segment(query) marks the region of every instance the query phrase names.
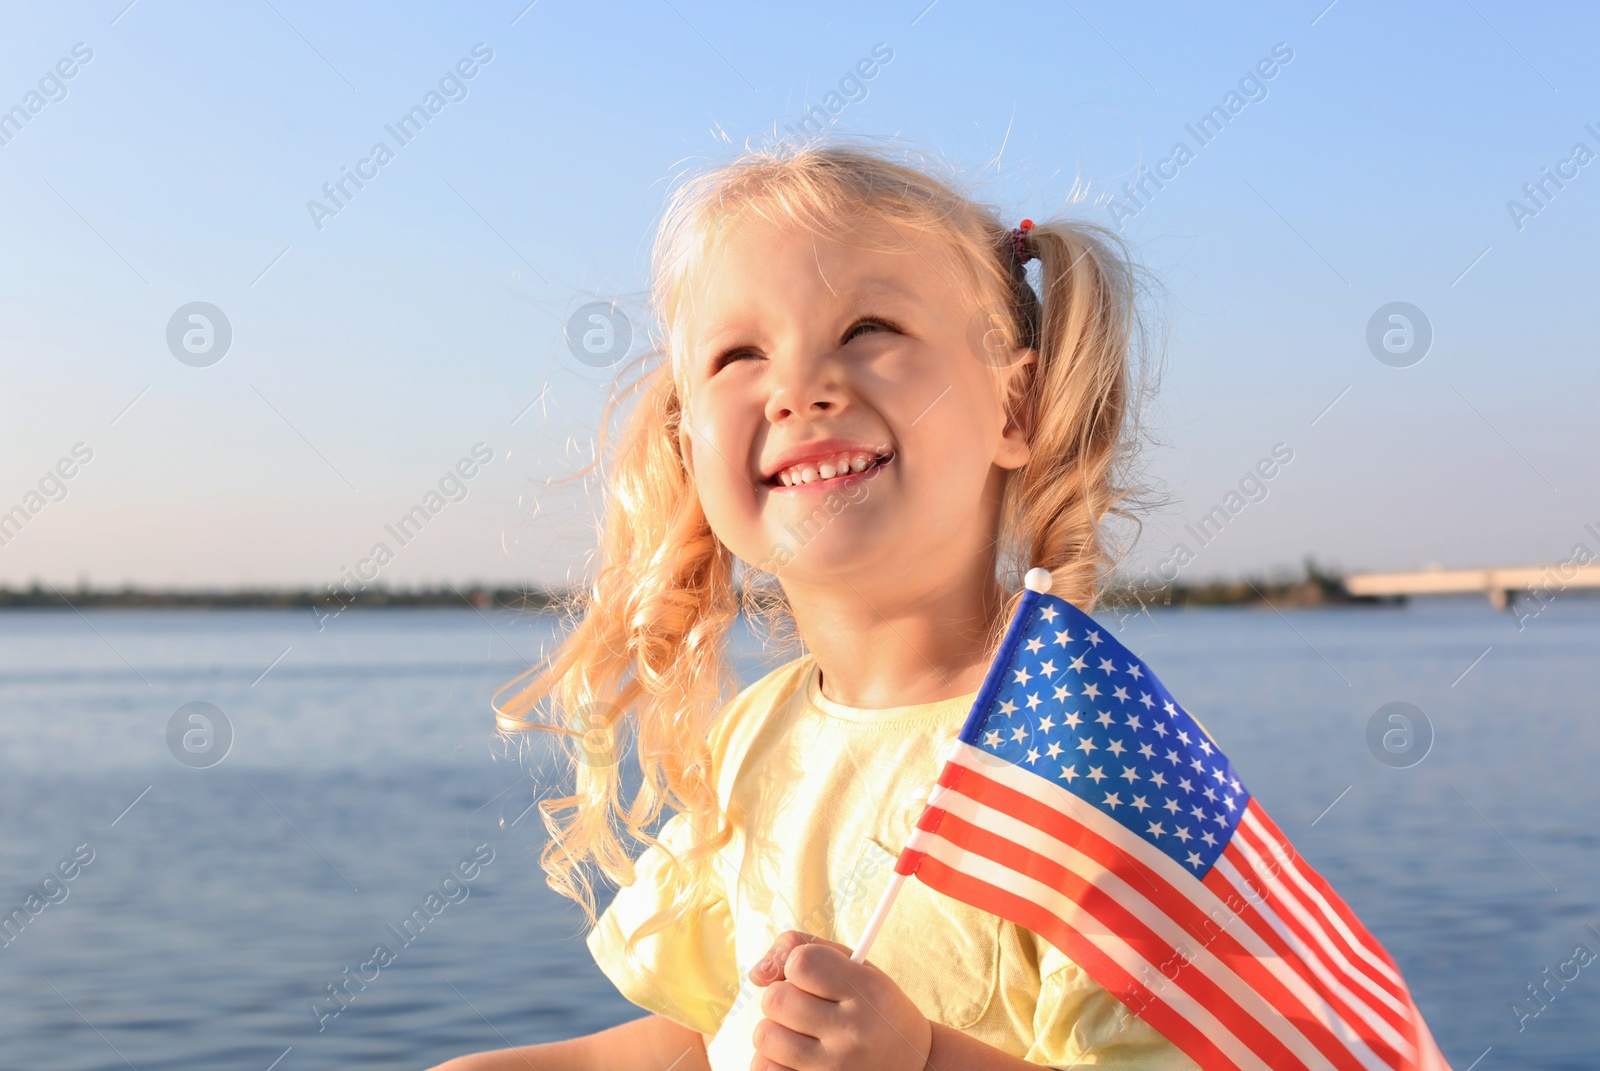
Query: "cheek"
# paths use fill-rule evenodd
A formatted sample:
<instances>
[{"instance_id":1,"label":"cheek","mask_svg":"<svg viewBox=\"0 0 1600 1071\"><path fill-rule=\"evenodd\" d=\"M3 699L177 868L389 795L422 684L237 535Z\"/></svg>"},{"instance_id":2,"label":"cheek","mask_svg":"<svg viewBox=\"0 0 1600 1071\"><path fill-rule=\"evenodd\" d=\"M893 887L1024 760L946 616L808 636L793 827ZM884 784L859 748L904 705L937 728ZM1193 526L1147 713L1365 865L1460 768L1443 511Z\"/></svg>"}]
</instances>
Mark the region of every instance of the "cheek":
<instances>
[{"instance_id":1,"label":"cheek","mask_svg":"<svg viewBox=\"0 0 1600 1071\"><path fill-rule=\"evenodd\" d=\"M748 472L753 430L734 413L721 412L709 405L701 405L686 415L689 431L687 438L693 482L709 523L723 541L731 544L738 539L734 529L750 516L755 496Z\"/></svg>"},{"instance_id":2,"label":"cheek","mask_svg":"<svg viewBox=\"0 0 1600 1071\"><path fill-rule=\"evenodd\" d=\"M942 501L964 496L970 505L976 498L976 490L989 477L999 436L999 427L991 413L980 404L981 395L970 393L963 397L958 393L971 385L959 384L904 433L907 454L917 461L915 467L919 476Z\"/></svg>"}]
</instances>

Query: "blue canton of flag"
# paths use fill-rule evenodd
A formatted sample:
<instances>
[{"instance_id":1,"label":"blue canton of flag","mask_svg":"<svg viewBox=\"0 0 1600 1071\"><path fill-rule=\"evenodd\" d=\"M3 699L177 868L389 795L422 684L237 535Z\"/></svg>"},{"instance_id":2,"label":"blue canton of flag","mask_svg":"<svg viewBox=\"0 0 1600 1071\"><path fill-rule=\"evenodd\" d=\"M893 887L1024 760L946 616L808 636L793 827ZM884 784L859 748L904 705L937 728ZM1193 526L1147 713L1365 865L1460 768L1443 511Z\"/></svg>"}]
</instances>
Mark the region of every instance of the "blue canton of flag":
<instances>
[{"instance_id":1,"label":"blue canton of flag","mask_svg":"<svg viewBox=\"0 0 1600 1071\"><path fill-rule=\"evenodd\" d=\"M961 736L964 742L1052 780L1200 876L1207 872L1225 848L1250 798L1226 756L1139 659L1083 612L1059 597L1041 593L1009 666L986 711L975 710Z\"/></svg>"}]
</instances>

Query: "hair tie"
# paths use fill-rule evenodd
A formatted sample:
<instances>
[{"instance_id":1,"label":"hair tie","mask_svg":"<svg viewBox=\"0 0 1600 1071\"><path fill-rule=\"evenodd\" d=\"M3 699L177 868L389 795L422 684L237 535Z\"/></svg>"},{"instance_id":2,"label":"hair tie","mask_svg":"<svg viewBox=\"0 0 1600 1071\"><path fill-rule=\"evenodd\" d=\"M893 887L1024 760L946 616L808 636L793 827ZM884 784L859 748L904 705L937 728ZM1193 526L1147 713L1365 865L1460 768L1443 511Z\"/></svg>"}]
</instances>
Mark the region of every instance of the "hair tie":
<instances>
[{"instance_id":1,"label":"hair tie","mask_svg":"<svg viewBox=\"0 0 1600 1071\"><path fill-rule=\"evenodd\" d=\"M1034 227L1032 219L1023 219L1018 227L1011 229L1010 234L1014 255L1019 263L1025 263L1029 260L1034 259L1034 255L1024 249L1025 242L1028 235Z\"/></svg>"}]
</instances>

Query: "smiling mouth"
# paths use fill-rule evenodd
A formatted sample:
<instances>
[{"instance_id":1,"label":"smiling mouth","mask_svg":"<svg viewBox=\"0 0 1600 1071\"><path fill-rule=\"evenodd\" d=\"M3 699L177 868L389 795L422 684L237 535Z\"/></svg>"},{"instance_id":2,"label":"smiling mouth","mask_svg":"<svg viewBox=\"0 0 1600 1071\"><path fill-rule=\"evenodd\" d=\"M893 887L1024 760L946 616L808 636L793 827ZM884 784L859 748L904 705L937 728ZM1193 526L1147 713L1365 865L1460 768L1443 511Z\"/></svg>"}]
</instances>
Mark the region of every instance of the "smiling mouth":
<instances>
[{"instance_id":1,"label":"smiling mouth","mask_svg":"<svg viewBox=\"0 0 1600 1071\"><path fill-rule=\"evenodd\" d=\"M808 488L822 487L833 488L849 481L870 478L897 457L896 452L892 450L887 453L876 455L862 468L835 468L814 463L793 467L765 480L765 486L774 491L796 491ZM823 475L823 471L831 471L832 475Z\"/></svg>"}]
</instances>

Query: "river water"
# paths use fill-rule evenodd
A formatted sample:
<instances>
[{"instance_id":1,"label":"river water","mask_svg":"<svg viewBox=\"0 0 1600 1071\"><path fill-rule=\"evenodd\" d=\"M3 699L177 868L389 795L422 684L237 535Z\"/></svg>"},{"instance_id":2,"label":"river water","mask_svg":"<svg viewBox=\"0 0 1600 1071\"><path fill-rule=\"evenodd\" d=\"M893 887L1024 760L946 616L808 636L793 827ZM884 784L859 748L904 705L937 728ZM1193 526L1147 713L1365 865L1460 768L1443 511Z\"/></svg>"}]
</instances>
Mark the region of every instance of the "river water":
<instances>
[{"instance_id":1,"label":"river water","mask_svg":"<svg viewBox=\"0 0 1600 1071\"><path fill-rule=\"evenodd\" d=\"M0 613L0 906L44 905L0 952L0 1068L51 1071L102 1069L426 1067L453 1054L588 1033L642 1013L617 995L586 954L578 911L544 886L536 855L543 840L527 765L494 745L488 695L548 647L558 625L550 615L419 610L347 612L319 631L308 611L33 611ZM1478 602L1444 600L1383 609L1159 611L1112 626L1217 738L1262 804L1393 954L1455 1069L1600 1067L1600 962L1578 967L1577 945L1600 952L1600 656L1600 601L1570 599L1518 624ZM221 763L185 766L167 742L174 712L196 701L221 709L234 736ZM1372 714L1392 701L1414 704L1432 728L1430 747L1382 762L1367 741ZM369 962L379 943L398 950L337 1014L314 1012L312 1000ZM782 660L741 629L733 644L743 682ZM443 908L405 945L392 930L431 893ZM184 714L178 735L192 729L190 762L207 763L222 742Z\"/></svg>"}]
</instances>

